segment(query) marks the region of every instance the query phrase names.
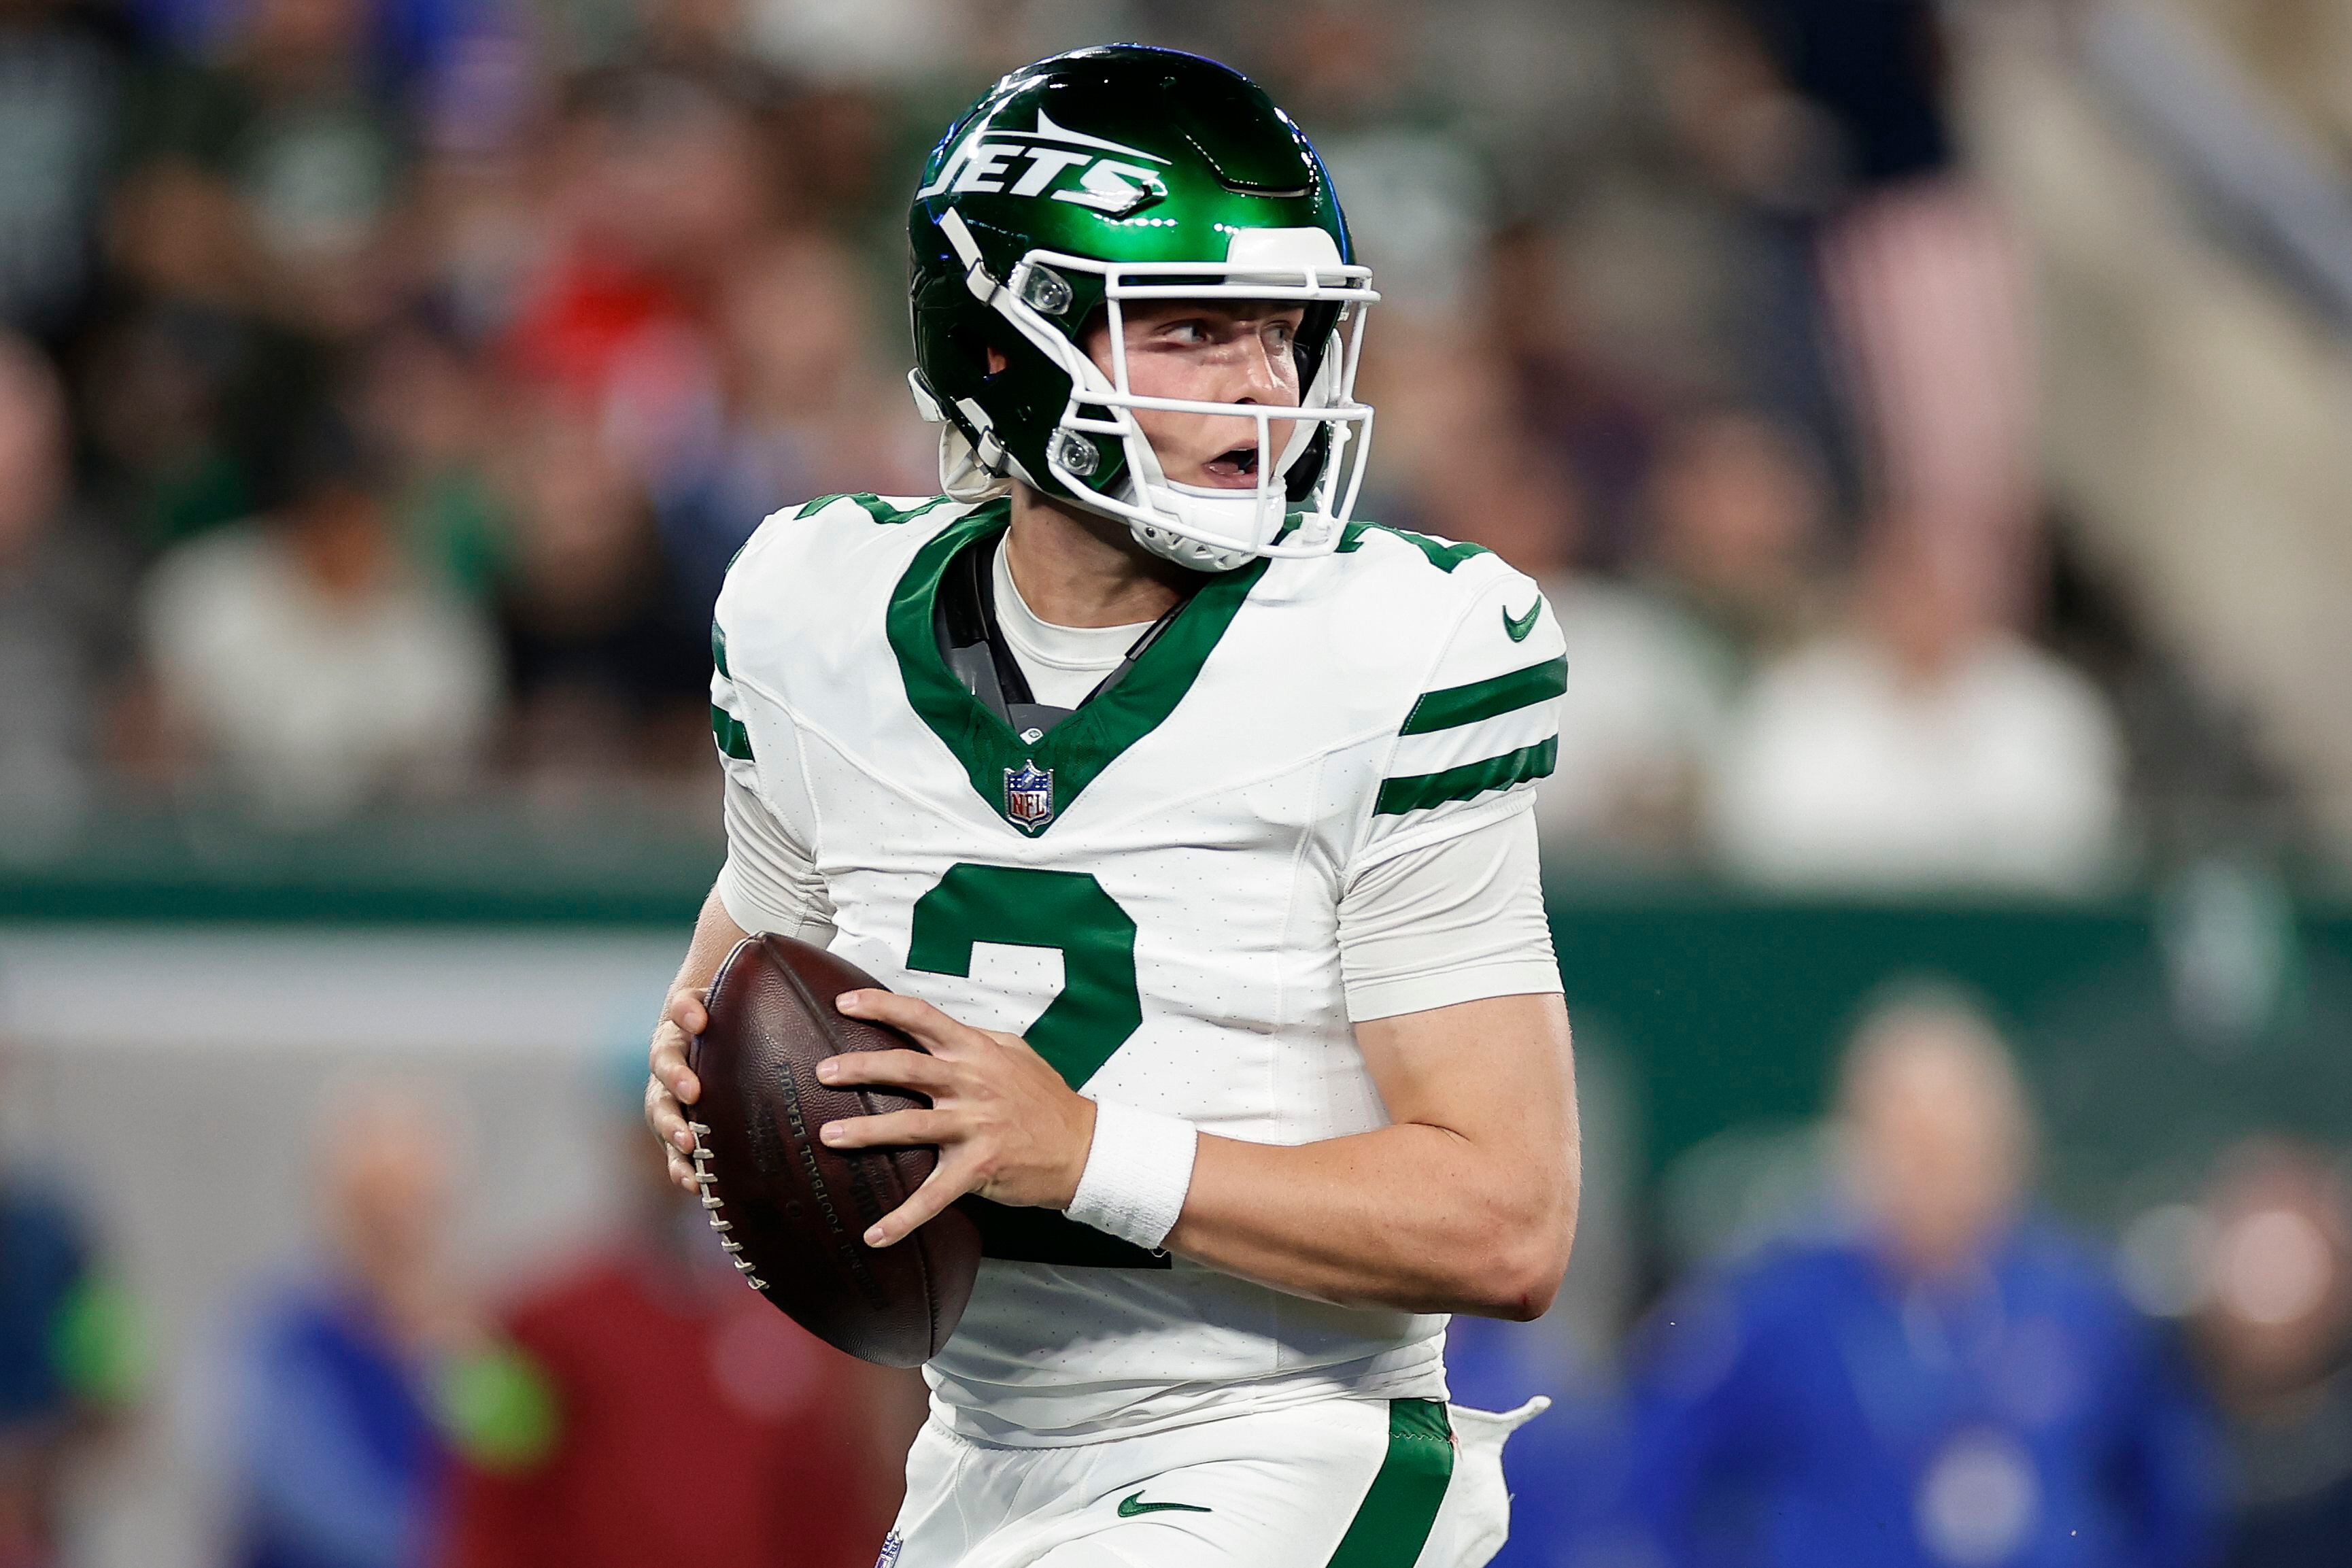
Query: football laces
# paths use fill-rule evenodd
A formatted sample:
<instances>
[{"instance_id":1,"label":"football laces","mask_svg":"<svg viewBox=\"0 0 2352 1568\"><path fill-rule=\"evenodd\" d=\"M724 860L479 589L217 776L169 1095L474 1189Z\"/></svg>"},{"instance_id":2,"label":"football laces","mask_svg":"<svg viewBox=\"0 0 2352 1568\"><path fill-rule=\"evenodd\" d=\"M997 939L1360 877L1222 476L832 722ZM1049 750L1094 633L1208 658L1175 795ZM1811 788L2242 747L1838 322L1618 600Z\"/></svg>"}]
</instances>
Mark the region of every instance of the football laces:
<instances>
[{"instance_id":1,"label":"football laces","mask_svg":"<svg viewBox=\"0 0 2352 1568\"><path fill-rule=\"evenodd\" d=\"M709 1125L689 1121L688 1127L696 1144L690 1155L695 1166L694 1181L701 1190L700 1200L711 1229L719 1234L720 1245L749 1286L763 1293L766 1284L753 1272L754 1265L743 1256L743 1247L730 1235L733 1224L723 1217L724 1202L713 1190L719 1178L710 1166L716 1153L702 1142L711 1131Z\"/></svg>"}]
</instances>

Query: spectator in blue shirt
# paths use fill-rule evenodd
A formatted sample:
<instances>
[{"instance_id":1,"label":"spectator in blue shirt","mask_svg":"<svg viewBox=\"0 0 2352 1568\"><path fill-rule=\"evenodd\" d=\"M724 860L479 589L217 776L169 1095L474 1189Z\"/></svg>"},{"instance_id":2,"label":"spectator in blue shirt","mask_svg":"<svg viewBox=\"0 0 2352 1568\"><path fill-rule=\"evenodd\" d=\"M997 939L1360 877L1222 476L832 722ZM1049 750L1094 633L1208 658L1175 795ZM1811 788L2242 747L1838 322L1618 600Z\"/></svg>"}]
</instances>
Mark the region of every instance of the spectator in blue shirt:
<instances>
[{"instance_id":1,"label":"spectator in blue shirt","mask_svg":"<svg viewBox=\"0 0 2352 1568\"><path fill-rule=\"evenodd\" d=\"M424 1108L378 1094L352 1103L326 1123L321 1181L329 1246L320 1266L277 1288L259 1306L236 1357L231 1477L235 1568L407 1568L426 1560L437 1523L447 1459L431 1394L435 1369L457 1338L439 1257L449 1184L444 1137Z\"/></svg>"},{"instance_id":2,"label":"spectator in blue shirt","mask_svg":"<svg viewBox=\"0 0 2352 1568\"><path fill-rule=\"evenodd\" d=\"M1981 1016L1953 1001L1913 997L1888 1005L1866 1022L1843 1068L1841 1109L1855 1215L1850 1238L1775 1247L1685 1292L1660 1310L1643 1334L1634 1376L1628 1509L1661 1560L1687 1568L2190 1568L2209 1562L2215 1543L2216 1454L2206 1418L2176 1375L2171 1354L2122 1298L2094 1254L2023 1211L2031 1129L2022 1090L2002 1045Z\"/></svg>"}]
</instances>

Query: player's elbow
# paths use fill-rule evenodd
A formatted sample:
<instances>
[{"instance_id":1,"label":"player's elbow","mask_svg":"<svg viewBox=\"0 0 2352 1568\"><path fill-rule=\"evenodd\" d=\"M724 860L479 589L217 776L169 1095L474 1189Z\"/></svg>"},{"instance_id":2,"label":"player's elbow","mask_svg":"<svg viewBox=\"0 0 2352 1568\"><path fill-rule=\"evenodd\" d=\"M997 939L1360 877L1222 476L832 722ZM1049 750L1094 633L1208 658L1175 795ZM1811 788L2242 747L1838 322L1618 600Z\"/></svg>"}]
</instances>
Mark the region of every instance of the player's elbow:
<instances>
[{"instance_id":1,"label":"player's elbow","mask_svg":"<svg viewBox=\"0 0 2352 1568\"><path fill-rule=\"evenodd\" d=\"M1459 1310L1476 1315L1517 1321L1534 1321L1549 1311L1562 1283L1572 1247L1575 1206L1572 1195L1561 1202L1542 1204L1492 1227L1475 1251L1465 1282L1467 1299Z\"/></svg>"},{"instance_id":2,"label":"player's elbow","mask_svg":"<svg viewBox=\"0 0 2352 1568\"><path fill-rule=\"evenodd\" d=\"M1554 1301L1565 1274L1570 1247L1564 1237L1556 1240L1533 1234L1515 1242L1488 1248L1473 1287L1473 1300L1465 1308L1475 1315L1527 1322L1544 1316Z\"/></svg>"}]
</instances>

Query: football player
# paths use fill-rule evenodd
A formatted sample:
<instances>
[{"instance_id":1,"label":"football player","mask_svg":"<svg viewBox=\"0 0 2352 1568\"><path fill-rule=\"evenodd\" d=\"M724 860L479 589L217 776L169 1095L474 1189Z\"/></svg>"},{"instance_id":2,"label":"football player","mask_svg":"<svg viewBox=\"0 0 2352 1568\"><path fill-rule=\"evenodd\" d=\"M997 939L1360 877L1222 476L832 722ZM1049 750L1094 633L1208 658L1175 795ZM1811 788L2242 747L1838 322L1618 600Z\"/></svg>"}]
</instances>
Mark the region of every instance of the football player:
<instances>
[{"instance_id":1,"label":"football player","mask_svg":"<svg viewBox=\"0 0 2352 1568\"><path fill-rule=\"evenodd\" d=\"M1005 77L952 127L931 156L910 213L915 400L941 428L941 495L827 497L770 518L732 566L718 603L713 699L730 847L654 1042L646 1114L680 1183L691 1185L688 1041L719 961L749 931L824 942L891 987L839 998L842 1011L899 1027L927 1048L833 1058L821 1077L919 1090L933 1107L824 1126L831 1145L938 1144L936 1174L865 1238L887 1247L961 1198L980 1218L987 1258L959 1331L925 1370L933 1400L883 1563L903 1568L1469 1568L1505 1539L1502 1438L1540 1404L1504 1415L1448 1407L1442 1352L1445 1313L1538 1316L1562 1278L1576 1210L1577 1135L1567 1023L1538 887L1531 787L1553 767L1563 641L1534 584L1487 551L1349 520L1372 414L1352 393L1370 289L1321 163L1300 131L1243 76L1192 55L1120 45L1055 57Z\"/></svg>"}]
</instances>

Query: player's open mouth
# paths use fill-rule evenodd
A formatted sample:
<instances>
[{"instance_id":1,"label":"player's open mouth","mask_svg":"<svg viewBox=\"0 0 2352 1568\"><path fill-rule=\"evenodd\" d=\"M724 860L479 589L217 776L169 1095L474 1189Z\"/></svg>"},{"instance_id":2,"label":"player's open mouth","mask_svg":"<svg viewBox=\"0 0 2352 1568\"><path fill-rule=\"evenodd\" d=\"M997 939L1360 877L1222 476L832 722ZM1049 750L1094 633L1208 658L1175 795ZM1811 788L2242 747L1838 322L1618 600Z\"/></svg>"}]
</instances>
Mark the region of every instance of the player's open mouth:
<instances>
[{"instance_id":1,"label":"player's open mouth","mask_svg":"<svg viewBox=\"0 0 2352 1568\"><path fill-rule=\"evenodd\" d=\"M1229 449L1203 464L1203 471L1212 481L1223 484L1255 484L1258 468L1258 447L1254 443Z\"/></svg>"}]
</instances>

